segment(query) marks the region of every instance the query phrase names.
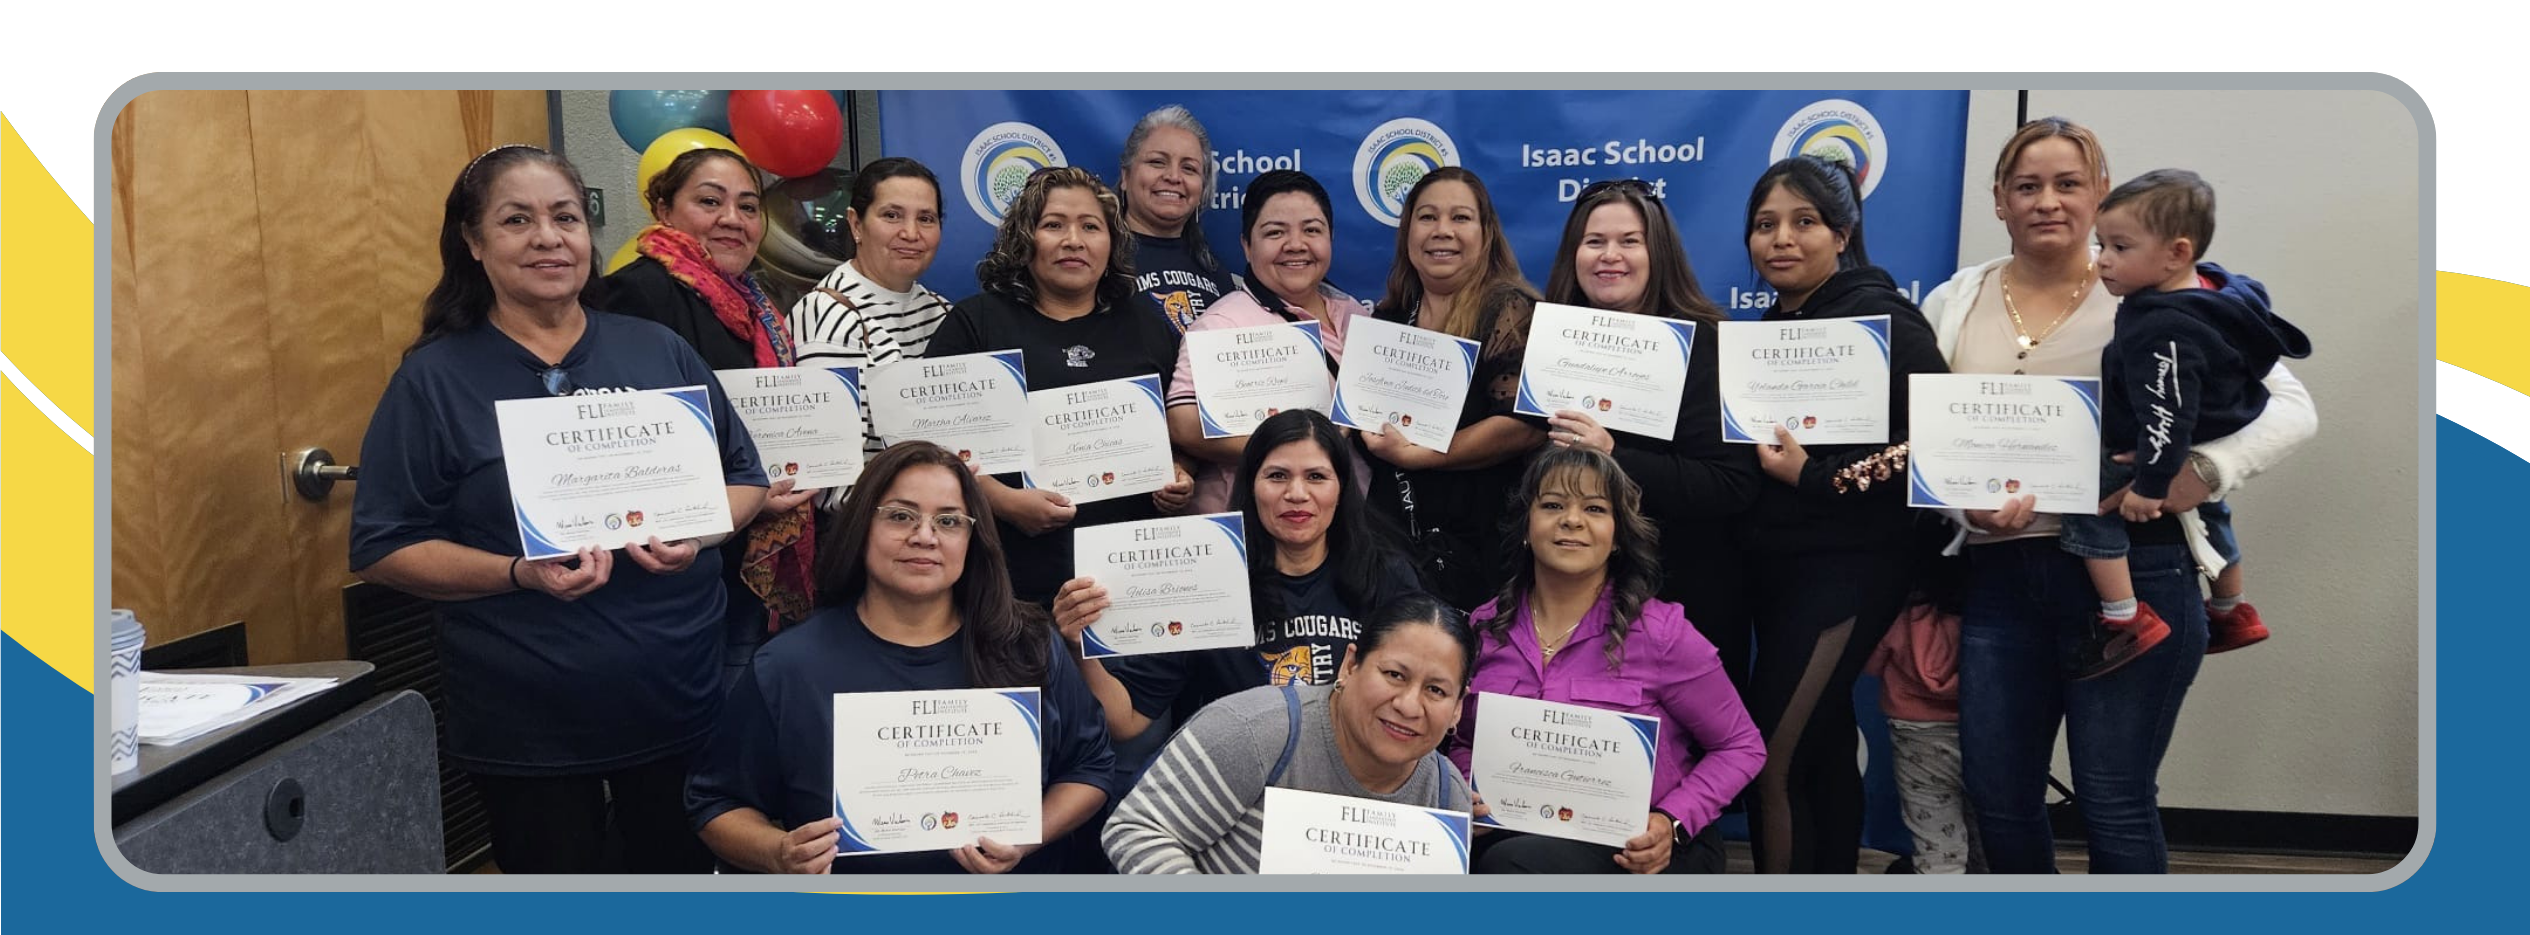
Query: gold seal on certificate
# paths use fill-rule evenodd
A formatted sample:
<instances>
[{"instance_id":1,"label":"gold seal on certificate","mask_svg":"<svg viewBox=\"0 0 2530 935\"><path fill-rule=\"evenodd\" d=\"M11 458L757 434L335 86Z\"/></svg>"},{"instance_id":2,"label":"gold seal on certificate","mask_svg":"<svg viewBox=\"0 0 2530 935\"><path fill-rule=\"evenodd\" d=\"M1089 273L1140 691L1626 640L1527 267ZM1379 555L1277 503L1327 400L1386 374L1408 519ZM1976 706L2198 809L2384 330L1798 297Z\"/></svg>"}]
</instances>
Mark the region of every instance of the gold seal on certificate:
<instances>
[{"instance_id":1,"label":"gold seal on certificate","mask_svg":"<svg viewBox=\"0 0 2530 935\"><path fill-rule=\"evenodd\" d=\"M1034 688L838 693L833 696L833 796L840 856L959 848L986 836L1004 845L1037 844L1042 838L1041 690Z\"/></svg>"},{"instance_id":2,"label":"gold seal on certificate","mask_svg":"<svg viewBox=\"0 0 2530 935\"><path fill-rule=\"evenodd\" d=\"M2099 383L2097 379L2023 375L1961 374L1912 374L1909 399L1909 504L1916 507L1993 510L2022 495L2035 495L2037 513L2095 514L2102 494Z\"/></svg>"},{"instance_id":3,"label":"gold seal on certificate","mask_svg":"<svg viewBox=\"0 0 2530 935\"><path fill-rule=\"evenodd\" d=\"M1330 418L1334 423L1364 431L1381 431L1384 426L1394 426L1410 443L1447 453L1472 381L1479 347L1478 343L1433 331L1365 317L1351 321L1344 363L1339 372Z\"/></svg>"},{"instance_id":4,"label":"gold seal on certificate","mask_svg":"<svg viewBox=\"0 0 2530 935\"><path fill-rule=\"evenodd\" d=\"M1146 376L1031 392L1029 398L1032 416L1032 466L1023 478L1029 486L1057 491L1076 505L1157 491L1172 481L1175 473L1158 376Z\"/></svg>"},{"instance_id":5,"label":"gold seal on certificate","mask_svg":"<svg viewBox=\"0 0 2530 935\"><path fill-rule=\"evenodd\" d=\"M1263 840L1258 872L1269 874L1467 874L1471 827L1468 813L1270 786L1265 790Z\"/></svg>"},{"instance_id":6,"label":"gold seal on certificate","mask_svg":"<svg viewBox=\"0 0 2530 935\"><path fill-rule=\"evenodd\" d=\"M1032 431L1027 419L1030 408L1023 356L1018 349L985 353L897 361L865 373L870 398L871 420L880 438L889 445L908 440L927 440L952 452L982 474L1024 472L1029 466Z\"/></svg>"},{"instance_id":7,"label":"gold seal on certificate","mask_svg":"<svg viewBox=\"0 0 2530 935\"><path fill-rule=\"evenodd\" d=\"M615 548L656 538L666 541L727 533L733 528L708 387L696 387L497 401L494 408L524 557L530 560L566 556L585 546Z\"/></svg>"},{"instance_id":8,"label":"gold seal on certificate","mask_svg":"<svg viewBox=\"0 0 2530 935\"><path fill-rule=\"evenodd\" d=\"M1485 798L1490 814L1481 823L1501 828L1620 847L1643 832L1650 809L1660 723L1654 718L1509 695L1479 692L1469 780L1474 789Z\"/></svg>"},{"instance_id":9,"label":"gold seal on certificate","mask_svg":"<svg viewBox=\"0 0 2530 935\"><path fill-rule=\"evenodd\" d=\"M715 372L733 407L745 424L770 482L790 478L798 490L851 486L860 474L864 450L858 368L791 367L722 370Z\"/></svg>"},{"instance_id":10,"label":"gold seal on certificate","mask_svg":"<svg viewBox=\"0 0 2530 935\"><path fill-rule=\"evenodd\" d=\"M1199 421L1206 439L1250 435L1257 424L1285 409L1328 409L1332 388L1318 321L1307 321L1228 329L1190 331L1184 336L1196 391Z\"/></svg>"},{"instance_id":11,"label":"gold seal on certificate","mask_svg":"<svg viewBox=\"0 0 2530 935\"><path fill-rule=\"evenodd\" d=\"M1677 416L1689 367L1696 322L1539 302L1535 309L1515 400L1514 413L1549 417L1559 410L1580 410L1608 429L1665 440L1674 439Z\"/></svg>"},{"instance_id":12,"label":"gold seal on certificate","mask_svg":"<svg viewBox=\"0 0 2530 935\"><path fill-rule=\"evenodd\" d=\"M1082 527L1074 532L1075 577L1091 577L1108 592L1110 605L1097 622L1082 634L1084 659L1253 646L1255 637L1242 516L1234 512Z\"/></svg>"},{"instance_id":13,"label":"gold seal on certificate","mask_svg":"<svg viewBox=\"0 0 2530 935\"><path fill-rule=\"evenodd\" d=\"M1889 316L1863 318L1721 323L1717 376L1722 407L1720 432L1725 443L1775 444L1774 427L1781 426L1802 444L1874 444L1888 441L1890 408Z\"/></svg>"}]
</instances>

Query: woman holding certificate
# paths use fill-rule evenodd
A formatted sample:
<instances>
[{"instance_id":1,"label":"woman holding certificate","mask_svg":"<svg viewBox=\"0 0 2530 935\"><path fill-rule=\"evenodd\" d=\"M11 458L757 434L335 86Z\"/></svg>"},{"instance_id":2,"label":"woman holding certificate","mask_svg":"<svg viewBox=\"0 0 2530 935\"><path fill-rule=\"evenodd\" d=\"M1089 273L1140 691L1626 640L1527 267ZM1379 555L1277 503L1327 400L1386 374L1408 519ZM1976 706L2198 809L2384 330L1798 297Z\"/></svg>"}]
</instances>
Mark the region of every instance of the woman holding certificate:
<instances>
[{"instance_id":1,"label":"woman holding certificate","mask_svg":"<svg viewBox=\"0 0 2530 935\"><path fill-rule=\"evenodd\" d=\"M1204 709L1170 741L1145 777L1126 797L1102 833L1107 853L1123 873L1257 873L1273 842L1265 806L1268 788L1291 789L1462 812L1473 805L1463 774L1435 749L1458 718L1478 642L1456 612L1429 596L1415 595L1382 606L1365 621L1358 641L1347 650L1333 685L1259 687L1230 696Z\"/></svg>"},{"instance_id":2,"label":"woman holding certificate","mask_svg":"<svg viewBox=\"0 0 2530 935\"><path fill-rule=\"evenodd\" d=\"M1964 782L1988 865L1995 873L2053 872L2055 852L2044 798L2058 722L2065 724L2070 762L2085 822L2091 872L2167 872L2155 776L2208 641L2206 611L2181 513L2281 460L2316 431L2316 413L2302 384L2279 362L2264 379L2270 401L2261 415L2231 436L2199 443L2173 483L2162 520L2128 526L2134 594L2163 614L2171 635L2135 660L2097 679L2075 681L2058 660L2088 638L2101 607L2081 559L2059 547L2059 521L2033 512L2034 498L2018 497L1998 511L1968 511L1963 518L1968 570L1959 646L1959 724ZM2111 184L2101 142L2087 128L2052 116L2025 124L2007 141L1994 170L1994 211L2010 236L2011 254L1966 268L1926 296L1924 310L1952 367L1957 372L2097 377L2114 329L2118 301L2097 283L2092 226Z\"/></svg>"},{"instance_id":3,"label":"woman holding certificate","mask_svg":"<svg viewBox=\"0 0 2530 935\"><path fill-rule=\"evenodd\" d=\"M1206 423L1239 425L1262 421L1286 406L1255 405L1252 401L1214 419L1205 410L1231 407L1201 399L1195 355L1217 332L1297 324L1314 325L1325 363L1340 363L1349 319L1371 313L1370 306L1332 286L1325 278L1333 256L1333 204L1325 188L1305 172L1272 169L1250 182L1241 210L1247 266L1243 289L1226 293L1189 328L1177 362L1168 411L1171 440L1197 461L1193 512L1210 513L1228 509L1232 498L1232 474L1247 448L1248 432L1209 437ZM1304 374L1318 384L1287 398L1307 397L1316 409L1325 407L1327 370ZM1286 371L1257 367L1255 375L1241 369L1241 382L1261 383L1283 377Z\"/></svg>"},{"instance_id":4,"label":"woman holding certificate","mask_svg":"<svg viewBox=\"0 0 2530 935\"><path fill-rule=\"evenodd\" d=\"M634 235L639 258L605 278L610 310L664 324L689 342L713 370L793 366L795 345L785 322L750 272L765 228L757 172L739 153L708 147L684 152L652 177L643 195L655 223ZM756 520L722 547L723 580L729 594L728 675L732 679L766 634L804 618L812 604L810 565L815 534L813 510L805 506L816 491L794 491L790 478L775 481Z\"/></svg>"},{"instance_id":5,"label":"woman holding certificate","mask_svg":"<svg viewBox=\"0 0 2530 935\"><path fill-rule=\"evenodd\" d=\"M1526 524L1513 546L1528 557L1494 600L1472 614L1471 625L1484 637L1470 691L1635 714L1658 721L1654 762L1647 786L1623 790L1634 797L1647 794L1649 810L1631 812L1622 846L1565 837L1573 819L1561 817L1549 830L1499 831L1478 840L1474 871L1503 873L1721 873L1726 863L1714 820L1766 762L1766 749L1726 674L1718 651L1689 621L1678 604L1654 598L1663 560L1658 540L1664 537L1645 509L1643 492L1616 461L1595 449L1571 446L1533 458L1516 496ZM1507 796L1527 791L1509 782L1491 786L1475 747L1483 743L1512 743L1517 731L1479 735L1481 697L1471 698L1447 748L1457 766L1468 771L1498 813L1509 811ZM1589 799L1576 791L1544 803L1520 801L1523 816L1535 805L1574 807ZM1645 798L1607 804L1642 809Z\"/></svg>"},{"instance_id":6,"label":"woman holding certificate","mask_svg":"<svg viewBox=\"0 0 2530 935\"><path fill-rule=\"evenodd\" d=\"M1175 370L1180 335L1165 322L1136 308L1130 249L1122 242L1123 214L1115 195L1087 171L1074 167L1052 167L1036 171L1016 196L987 256L977 266L983 292L957 303L934 336L926 358L1015 350L1023 353L1028 390L1039 391L1154 375L1166 380ZM1008 545L1012 586L1021 600L1045 606L1072 570L1072 528L1182 513L1191 499L1192 475L1181 460L1171 483L1148 497L1130 496L1076 506L1052 490L1025 487L1017 473L986 477L982 482Z\"/></svg>"},{"instance_id":7,"label":"woman holding certificate","mask_svg":"<svg viewBox=\"0 0 2530 935\"><path fill-rule=\"evenodd\" d=\"M1754 502L1762 479L1752 446L1726 444L1713 429L1720 421L1717 360L1718 326L1725 317L1701 289L1667 206L1648 184L1632 179L1596 183L1581 191L1563 233L1546 290L1549 303L1691 321L1695 327L1685 387L1678 409L1674 441L1607 429L1590 413L1565 409L1547 421L1550 441L1558 447L1577 447L1608 453L1644 488L1643 509L1661 527L1658 598L1682 607L1693 626L1717 647L1733 685L1745 685L1750 638L1742 559L1732 540L1732 522Z\"/></svg>"},{"instance_id":8,"label":"woman holding certificate","mask_svg":"<svg viewBox=\"0 0 2530 935\"><path fill-rule=\"evenodd\" d=\"M1909 376L1947 370L1924 318L1864 252L1860 190L1849 165L1802 154L1780 161L1762 173L1750 196L1744 234L1751 263L1778 295L1763 317L1770 323L1887 316L1889 444L1803 445L1777 424L1773 443L1754 446L1767 479L1743 525L1756 649L1748 690L1751 711L1767 739L1767 764L1753 787L1752 846L1760 872L1849 874L1855 871L1863 822L1861 780L1855 757L1856 721L1850 697L1862 666L1895 617L1909 586L1907 548L1915 515L1907 508L1903 482L1887 482L1903 464Z\"/></svg>"},{"instance_id":9,"label":"woman holding certificate","mask_svg":"<svg viewBox=\"0 0 2530 935\"><path fill-rule=\"evenodd\" d=\"M1472 379L1447 452L1412 443L1394 426L1359 434L1372 464L1372 503L1408 530L1420 568L1434 593L1456 607L1471 608L1487 600L1497 587L1505 496L1520 475L1522 459L1545 442L1546 433L1512 414L1531 314L1540 294L1523 279L1493 203L1479 178L1469 170L1451 165L1427 173L1408 193L1386 291L1377 318L1480 343Z\"/></svg>"},{"instance_id":10,"label":"woman holding certificate","mask_svg":"<svg viewBox=\"0 0 2530 935\"><path fill-rule=\"evenodd\" d=\"M820 552L820 609L807 621L766 642L731 694L685 794L691 821L711 850L731 865L761 873L988 873L1060 870L1061 853L1035 842L1056 842L1096 812L1112 793L1112 756L1095 702L1064 655L1063 643L1038 613L1011 598L997 531L980 520L988 511L979 480L952 453L926 442L905 442L874 458L841 508ZM837 815L850 792L836 774L838 761L881 759L904 770L906 786L927 772L940 792L901 808L902 833L911 837L916 810L973 794L936 775L1006 767L1035 768L1038 820L1031 844L1018 844L958 834L959 812L922 812L920 832L958 840L953 850L905 849L837 857L846 833L876 840L889 831L889 803L859 810L864 822L852 830ZM944 761L940 753L903 755L903 744L836 747L888 734L835 718L839 694L949 691L981 688L1036 688L1041 735L1037 743L1012 745L1034 763ZM1001 816L971 811L963 816L970 827Z\"/></svg>"},{"instance_id":11,"label":"woman holding certificate","mask_svg":"<svg viewBox=\"0 0 2530 935\"><path fill-rule=\"evenodd\" d=\"M512 145L488 151L461 171L447 199L440 241L441 277L424 304L424 326L379 401L363 442L350 540L350 568L359 578L439 602L439 652L447 683L446 754L473 777L487 806L495 860L504 872L700 872L710 860L681 817L682 779L720 704L724 608L720 552L694 540L637 542L617 550L589 547L555 560L526 561L509 462L495 403L705 386L729 520L743 529L765 499L765 479L746 433L702 358L679 336L650 322L589 310L582 301L592 270L584 187L570 163L536 147Z\"/></svg>"},{"instance_id":12,"label":"woman holding certificate","mask_svg":"<svg viewBox=\"0 0 2530 935\"><path fill-rule=\"evenodd\" d=\"M856 253L823 278L789 310L789 324L802 366L870 368L924 356L930 340L951 306L948 300L919 282L936 258L946 209L936 176L920 162L905 157L885 157L856 170L845 216ZM866 433L864 460L875 457L884 447L874 429ZM846 490L834 488L822 500L830 508L837 506Z\"/></svg>"}]
</instances>

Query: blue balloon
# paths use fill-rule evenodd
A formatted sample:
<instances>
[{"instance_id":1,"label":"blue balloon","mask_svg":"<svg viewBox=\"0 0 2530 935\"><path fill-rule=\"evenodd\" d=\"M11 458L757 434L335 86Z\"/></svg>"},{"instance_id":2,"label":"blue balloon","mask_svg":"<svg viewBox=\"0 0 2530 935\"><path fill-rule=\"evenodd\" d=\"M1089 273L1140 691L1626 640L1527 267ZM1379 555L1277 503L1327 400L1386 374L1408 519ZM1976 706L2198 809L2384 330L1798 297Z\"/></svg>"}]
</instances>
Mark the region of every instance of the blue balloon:
<instances>
[{"instance_id":1,"label":"blue balloon","mask_svg":"<svg viewBox=\"0 0 2530 935\"><path fill-rule=\"evenodd\" d=\"M636 153L643 152L662 135L677 129L700 127L727 136L731 131L728 115L728 92L697 90L618 90L610 92L609 105L610 117L617 134Z\"/></svg>"}]
</instances>

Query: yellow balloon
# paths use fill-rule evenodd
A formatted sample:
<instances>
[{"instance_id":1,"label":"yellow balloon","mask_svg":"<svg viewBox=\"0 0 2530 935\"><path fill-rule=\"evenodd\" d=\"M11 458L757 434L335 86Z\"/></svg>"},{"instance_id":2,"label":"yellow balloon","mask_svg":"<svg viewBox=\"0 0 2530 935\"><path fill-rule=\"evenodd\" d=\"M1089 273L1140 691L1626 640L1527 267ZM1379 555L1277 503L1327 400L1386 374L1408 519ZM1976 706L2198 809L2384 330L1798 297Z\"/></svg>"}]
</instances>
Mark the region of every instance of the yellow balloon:
<instances>
[{"instance_id":1,"label":"yellow balloon","mask_svg":"<svg viewBox=\"0 0 2530 935\"><path fill-rule=\"evenodd\" d=\"M671 131L660 136L645 150L637 166L634 202L640 205L640 209L646 216L649 209L644 195L653 176L662 171L678 156L689 150L711 148L726 149L744 156L744 152L735 142L720 134L704 128L689 127Z\"/></svg>"},{"instance_id":2,"label":"yellow balloon","mask_svg":"<svg viewBox=\"0 0 2530 935\"><path fill-rule=\"evenodd\" d=\"M622 244L609 259L604 270L604 275L611 275L640 258L638 250L640 234L636 233Z\"/></svg>"}]
</instances>

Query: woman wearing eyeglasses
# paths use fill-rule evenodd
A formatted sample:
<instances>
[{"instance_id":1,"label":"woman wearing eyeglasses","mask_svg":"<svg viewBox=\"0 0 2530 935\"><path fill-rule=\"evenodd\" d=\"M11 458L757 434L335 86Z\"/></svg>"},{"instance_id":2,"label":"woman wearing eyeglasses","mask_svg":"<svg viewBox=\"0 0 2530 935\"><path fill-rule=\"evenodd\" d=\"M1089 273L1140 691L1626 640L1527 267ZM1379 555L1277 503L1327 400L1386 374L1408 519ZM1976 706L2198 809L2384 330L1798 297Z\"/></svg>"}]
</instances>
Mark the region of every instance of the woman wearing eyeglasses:
<instances>
[{"instance_id":1,"label":"woman wearing eyeglasses","mask_svg":"<svg viewBox=\"0 0 2530 935\"><path fill-rule=\"evenodd\" d=\"M872 460L838 511L819 552L819 611L764 643L731 695L686 793L691 822L714 852L731 865L761 873L983 873L1060 871L1062 850L979 839L956 850L837 858L838 822L833 797L833 696L840 693L1041 687L1043 842L1057 842L1100 809L1113 792L1113 758L1097 703L1064 652L1064 642L1040 612L1013 599L1002 548L979 481L954 454L927 442L894 445Z\"/></svg>"},{"instance_id":2,"label":"woman wearing eyeglasses","mask_svg":"<svg viewBox=\"0 0 2530 935\"><path fill-rule=\"evenodd\" d=\"M350 567L359 578L439 602L439 653L447 687L446 754L473 777L488 809L495 861L504 872L700 872L709 857L683 821L680 794L690 754L700 746L719 706L724 594L714 542L650 540L615 551L591 548L559 561L523 561L495 412L497 400L707 385L734 528L744 528L766 499L765 478L744 430L700 356L676 334L651 322L589 310L581 301L592 269L584 186L570 162L532 146L505 146L480 156L460 174L447 198L439 246L444 271L424 304L423 328L380 399L363 441L350 542Z\"/></svg>"}]
</instances>

